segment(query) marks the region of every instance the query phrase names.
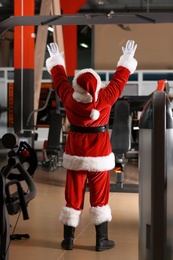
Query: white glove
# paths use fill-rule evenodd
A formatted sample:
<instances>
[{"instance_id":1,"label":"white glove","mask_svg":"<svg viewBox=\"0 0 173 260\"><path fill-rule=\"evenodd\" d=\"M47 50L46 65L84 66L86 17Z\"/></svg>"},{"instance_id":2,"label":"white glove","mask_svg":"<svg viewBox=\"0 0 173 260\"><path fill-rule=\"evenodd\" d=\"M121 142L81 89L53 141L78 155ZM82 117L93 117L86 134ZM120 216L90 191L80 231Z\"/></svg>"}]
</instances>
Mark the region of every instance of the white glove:
<instances>
[{"instance_id":1,"label":"white glove","mask_svg":"<svg viewBox=\"0 0 173 260\"><path fill-rule=\"evenodd\" d=\"M51 57L47 58L46 62L46 66L49 73L51 74L51 70L54 66L58 65L62 65L65 69L65 62L63 56L64 53L63 52L59 52L59 48L57 44L58 43L50 43L50 45L47 45L48 53L49 51L50 56Z\"/></svg>"},{"instance_id":2,"label":"white glove","mask_svg":"<svg viewBox=\"0 0 173 260\"><path fill-rule=\"evenodd\" d=\"M48 51L50 55L50 57L57 55L61 52L59 52L59 48L57 44L58 43L50 43L50 47L48 44L47 47Z\"/></svg>"},{"instance_id":3,"label":"white glove","mask_svg":"<svg viewBox=\"0 0 173 260\"><path fill-rule=\"evenodd\" d=\"M128 40L126 44L126 45L125 49L123 46L122 49L124 55L129 55L130 58L133 58L134 55L137 47L137 43L136 45L135 42L132 40Z\"/></svg>"}]
</instances>

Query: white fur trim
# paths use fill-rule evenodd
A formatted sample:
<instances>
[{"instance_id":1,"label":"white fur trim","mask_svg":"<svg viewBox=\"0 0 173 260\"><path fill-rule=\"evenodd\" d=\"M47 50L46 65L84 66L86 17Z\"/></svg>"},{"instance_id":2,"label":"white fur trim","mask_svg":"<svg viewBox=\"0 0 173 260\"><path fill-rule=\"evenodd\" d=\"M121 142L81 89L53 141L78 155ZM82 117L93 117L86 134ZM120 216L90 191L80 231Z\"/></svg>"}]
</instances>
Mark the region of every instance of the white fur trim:
<instances>
[{"instance_id":1,"label":"white fur trim","mask_svg":"<svg viewBox=\"0 0 173 260\"><path fill-rule=\"evenodd\" d=\"M130 73L131 74L135 72L137 65L137 60L134 58L124 54L124 55L121 56L117 64L117 66L122 66L128 69L129 69Z\"/></svg>"},{"instance_id":2,"label":"white fur trim","mask_svg":"<svg viewBox=\"0 0 173 260\"><path fill-rule=\"evenodd\" d=\"M81 75L88 72L92 74L96 79L97 80L96 97L96 101L98 96L98 95L97 91L98 93L101 87L102 89L102 84L100 76L92 69L90 68L85 68L87 69L83 69L77 72L73 79L72 84L72 86L76 92L82 93L86 93L86 91L81 87L77 84L77 78Z\"/></svg>"},{"instance_id":3,"label":"white fur trim","mask_svg":"<svg viewBox=\"0 0 173 260\"><path fill-rule=\"evenodd\" d=\"M98 225L102 223L108 221L109 223L112 219L112 216L110 207L107 203L107 205L100 207L91 207L89 212L90 216L91 223L95 225Z\"/></svg>"},{"instance_id":4,"label":"white fur trim","mask_svg":"<svg viewBox=\"0 0 173 260\"><path fill-rule=\"evenodd\" d=\"M93 96L89 95L91 94L85 91L85 93L81 93L74 91L72 95L74 100L76 100L78 102L84 103L84 104L88 103L92 103L93 98L91 97Z\"/></svg>"},{"instance_id":5,"label":"white fur trim","mask_svg":"<svg viewBox=\"0 0 173 260\"><path fill-rule=\"evenodd\" d=\"M68 154L64 153L63 156L63 167L68 169L70 170L74 170L79 171L84 170L93 171L93 172L110 170L114 168L115 166L115 157L114 153L110 153L108 156L92 157L72 156Z\"/></svg>"},{"instance_id":6,"label":"white fur trim","mask_svg":"<svg viewBox=\"0 0 173 260\"><path fill-rule=\"evenodd\" d=\"M59 55L55 55L50 57L46 60L46 66L49 73L51 74L50 72L53 67L57 65L62 65L65 69L65 65L64 58L63 58L61 53L57 54Z\"/></svg>"},{"instance_id":7,"label":"white fur trim","mask_svg":"<svg viewBox=\"0 0 173 260\"><path fill-rule=\"evenodd\" d=\"M94 109L91 110L90 118L93 120L97 120L99 118L100 114L100 112L98 110Z\"/></svg>"},{"instance_id":8,"label":"white fur trim","mask_svg":"<svg viewBox=\"0 0 173 260\"><path fill-rule=\"evenodd\" d=\"M71 226L76 228L78 226L81 212L80 210L75 210L75 209L64 206L61 211L59 219L59 221L65 225Z\"/></svg>"}]
</instances>

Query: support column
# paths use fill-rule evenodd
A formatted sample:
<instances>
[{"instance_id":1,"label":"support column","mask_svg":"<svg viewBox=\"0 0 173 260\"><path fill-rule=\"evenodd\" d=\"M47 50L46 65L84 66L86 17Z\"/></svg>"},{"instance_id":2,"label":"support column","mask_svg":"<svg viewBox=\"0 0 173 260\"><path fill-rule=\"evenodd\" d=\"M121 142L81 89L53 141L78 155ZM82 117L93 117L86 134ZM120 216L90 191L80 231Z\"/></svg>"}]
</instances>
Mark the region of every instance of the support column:
<instances>
[{"instance_id":1,"label":"support column","mask_svg":"<svg viewBox=\"0 0 173 260\"><path fill-rule=\"evenodd\" d=\"M26 125L27 119L31 111L33 111L34 91L34 26L16 26L14 29L14 132L18 134L26 132L31 128ZM34 15L34 0L14 0L14 16L29 16ZM31 124L33 125L33 121Z\"/></svg>"},{"instance_id":2,"label":"support column","mask_svg":"<svg viewBox=\"0 0 173 260\"><path fill-rule=\"evenodd\" d=\"M37 30L37 34L35 46L35 57L34 76L34 110L37 110L39 107L39 103L41 87L41 83L43 71L44 62L46 47L48 32L48 27L46 26L38 26ZM52 0L42 0L41 5L40 11L40 15L49 15L50 13L51 6ZM37 113L34 113L34 125L36 125L37 119Z\"/></svg>"},{"instance_id":3,"label":"support column","mask_svg":"<svg viewBox=\"0 0 173 260\"><path fill-rule=\"evenodd\" d=\"M53 41L58 43L58 45L60 52L64 52L64 42L62 25L53 25ZM52 0L51 13L51 15L61 15L61 13L60 0ZM65 52L64 54L64 60L65 58Z\"/></svg>"},{"instance_id":4,"label":"support column","mask_svg":"<svg viewBox=\"0 0 173 260\"><path fill-rule=\"evenodd\" d=\"M75 25L67 25L63 27L64 44L65 54L66 65L67 75L70 76L74 77L74 72L77 68L77 26ZM65 0L67 1L62 0L60 1L61 5L61 9L63 10L63 14L74 14L88 1L84 0Z\"/></svg>"}]
</instances>

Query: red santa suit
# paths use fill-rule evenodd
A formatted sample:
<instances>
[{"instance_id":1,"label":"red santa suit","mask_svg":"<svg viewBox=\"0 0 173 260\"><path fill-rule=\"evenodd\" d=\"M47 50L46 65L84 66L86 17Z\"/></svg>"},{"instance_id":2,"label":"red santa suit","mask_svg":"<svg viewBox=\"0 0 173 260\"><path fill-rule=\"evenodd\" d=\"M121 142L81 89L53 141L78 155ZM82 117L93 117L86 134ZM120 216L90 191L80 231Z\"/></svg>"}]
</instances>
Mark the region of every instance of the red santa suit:
<instances>
[{"instance_id":1,"label":"red santa suit","mask_svg":"<svg viewBox=\"0 0 173 260\"><path fill-rule=\"evenodd\" d=\"M60 216L60 220L63 224L68 226L77 227L79 222L80 216L84 206L84 199L86 184L87 180L90 188L90 217L91 221L94 225L98 225L106 221L111 221L112 217L110 207L108 203L110 186L109 175L109 171L115 167L115 160L110 141L110 135L108 131L108 126L111 108L121 94L128 80L130 74L134 72L138 63L133 57L129 58L127 55L122 55L118 63L117 68L111 80L108 85L103 87L100 77L93 69L84 69L79 71L74 78L71 87L66 75L64 61L60 53L59 55L53 56L46 60L46 65L48 70L52 76L54 87L58 95L64 106L68 120L71 126L66 143L63 158L63 165L67 170L67 174L65 192L66 204L62 209Z\"/></svg>"}]
</instances>

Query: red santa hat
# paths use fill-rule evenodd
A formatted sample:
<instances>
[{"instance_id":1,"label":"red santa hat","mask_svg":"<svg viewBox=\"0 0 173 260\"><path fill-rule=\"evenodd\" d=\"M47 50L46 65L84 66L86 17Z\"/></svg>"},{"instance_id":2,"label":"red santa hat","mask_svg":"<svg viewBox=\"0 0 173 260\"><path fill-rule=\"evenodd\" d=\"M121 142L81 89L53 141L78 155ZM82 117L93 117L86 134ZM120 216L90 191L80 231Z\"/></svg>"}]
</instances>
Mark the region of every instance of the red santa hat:
<instances>
[{"instance_id":1,"label":"red santa hat","mask_svg":"<svg viewBox=\"0 0 173 260\"><path fill-rule=\"evenodd\" d=\"M95 109L95 103L97 100L99 91L102 86L101 79L99 75L92 69L82 69L84 70L80 70L75 76L72 83L72 87L74 88L73 98L78 102L85 103L93 103L94 107L91 111L90 116L91 119L96 120L99 118L100 113L99 111Z\"/></svg>"}]
</instances>

